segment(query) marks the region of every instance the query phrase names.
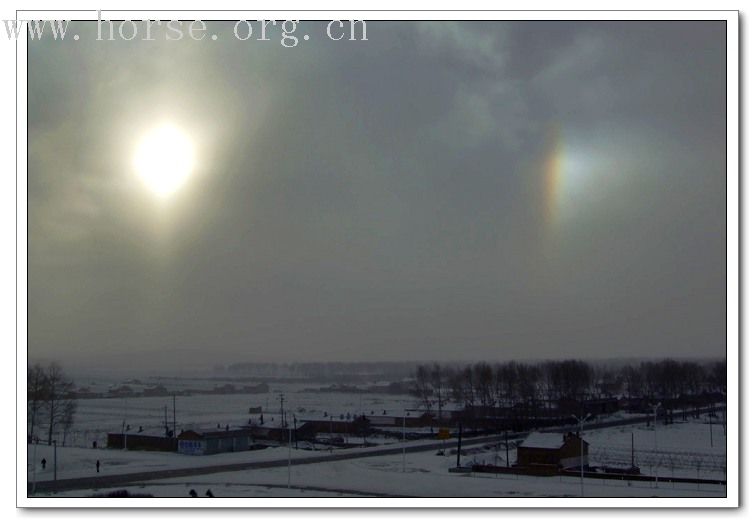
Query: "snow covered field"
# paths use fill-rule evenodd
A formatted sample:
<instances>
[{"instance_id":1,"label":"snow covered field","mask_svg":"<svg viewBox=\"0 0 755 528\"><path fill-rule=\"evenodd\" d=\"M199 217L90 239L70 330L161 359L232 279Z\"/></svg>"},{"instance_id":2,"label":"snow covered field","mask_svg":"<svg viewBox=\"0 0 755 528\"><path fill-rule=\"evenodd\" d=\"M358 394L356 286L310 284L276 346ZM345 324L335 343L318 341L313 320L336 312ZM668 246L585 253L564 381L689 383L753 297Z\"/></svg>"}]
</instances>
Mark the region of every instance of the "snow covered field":
<instances>
[{"instance_id":1,"label":"snow covered field","mask_svg":"<svg viewBox=\"0 0 755 528\"><path fill-rule=\"evenodd\" d=\"M634 437L635 464L646 474L654 474L657 466L659 474L669 476L726 479L726 438L723 425L719 423L709 424L702 414L700 419L691 419L687 422L679 422L669 425L658 424L656 449L656 436L652 426L639 425L609 428L585 432L585 438L591 445L590 461L592 465L625 466L631 463L631 451L632 433Z\"/></svg>"},{"instance_id":2,"label":"snow covered field","mask_svg":"<svg viewBox=\"0 0 755 528\"><path fill-rule=\"evenodd\" d=\"M324 419L325 412L339 422L342 414L346 420L362 413L380 415L385 411L388 415L399 416L404 408L413 408L417 406L416 400L408 395L357 394L324 392L306 392L305 389L323 386L317 384L271 384L271 392L267 394L200 394L176 397L176 426L178 430L198 427L202 428L228 424L232 427L247 424L250 419L254 422L259 419L259 413L249 414L249 408L261 406L267 423L276 423L280 421L280 394L284 395L284 409L300 419ZM83 447L91 447L93 440L104 446L108 432L120 433L124 422L130 425L130 432L136 433L140 426L151 432L164 430L165 414L170 425L173 420L173 398L165 397L111 398L83 399L77 400L78 406L72 431L67 435L66 444ZM44 440L44 431L36 433ZM62 436L58 435L58 443L62 444Z\"/></svg>"}]
</instances>

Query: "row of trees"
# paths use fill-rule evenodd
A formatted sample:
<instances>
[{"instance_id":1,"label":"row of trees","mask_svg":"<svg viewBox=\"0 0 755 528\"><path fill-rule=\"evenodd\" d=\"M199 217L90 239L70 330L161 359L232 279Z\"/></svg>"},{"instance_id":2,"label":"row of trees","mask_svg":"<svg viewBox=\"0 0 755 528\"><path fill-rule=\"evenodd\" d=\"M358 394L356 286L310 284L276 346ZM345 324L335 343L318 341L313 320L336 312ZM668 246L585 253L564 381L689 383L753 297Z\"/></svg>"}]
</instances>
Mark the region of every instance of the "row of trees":
<instances>
[{"instance_id":1,"label":"row of trees","mask_svg":"<svg viewBox=\"0 0 755 528\"><path fill-rule=\"evenodd\" d=\"M54 433L63 433L62 441L65 445L66 436L73 426L76 409L76 401L72 396L74 386L72 381L67 378L59 364L51 363L45 367L39 363L27 366L27 423L29 440L33 441L41 435L46 435L48 445L52 444Z\"/></svg>"},{"instance_id":2,"label":"row of trees","mask_svg":"<svg viewBox=\"0 0 755 528\"><path fill-rule=\"evenodd\" d=\"M624 389L624 393L630 397L639 397L648 396L664 398L674 398L681 395L698 394L704 390L720 392L726 392L726 361L718 361L711 364L704 364L688 361L663 360L658 362L643 362L638 366L626 365L616 372L608 370L604 376L607 380L614 380Z\"/></svg>"},{"instance_id":3,"label":"row of trees","mask_svg":"<svg viewBox=\"0 0 755 528\"><path fill-rule=\"evenodd\" d=\"M452 401L465 406L506 407L517 405L533 405L540 400L579 399L614 396L660 398L665 399L697 394L706 391L726 392L726 362L701 363L668 359L618 367L594 366L581 360L550 361L538 363L525 363L512 361L501 363L480 362L463 366L434 363L427 365L418 365L413 376L413 393L428 411L434 409L441 414L444 406Z\"/></svg>"}]
</instances>

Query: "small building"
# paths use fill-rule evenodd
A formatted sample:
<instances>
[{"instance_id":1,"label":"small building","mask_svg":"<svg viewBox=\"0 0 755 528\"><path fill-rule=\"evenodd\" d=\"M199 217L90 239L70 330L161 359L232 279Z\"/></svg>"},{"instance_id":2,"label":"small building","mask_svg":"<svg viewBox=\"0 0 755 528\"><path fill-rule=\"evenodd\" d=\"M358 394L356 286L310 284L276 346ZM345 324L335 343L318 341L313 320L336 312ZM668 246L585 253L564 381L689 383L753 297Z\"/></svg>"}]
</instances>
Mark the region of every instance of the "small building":
<instances>
[{"instance_id":1,"label":"small building","mask_svg":"<svg viewBox=\"0 0 755 528\"><path fill-rule=\"evenodd\" d=\"M533 467L551 466L559 468L571 468L589 465L589 443L583 440L579 435L572 433L564 434L533 432L517 447L517 465Z\"/></svg>"},{"instance_id":2,"label":"small building","mask_svg":"<svg viewBox=\"0 0 755 528\"><path fill-rule=\"evenodd\" d=\"M220 430L190 430L181 432L177 437L178 443L177 449L179 453L189 455L205 455L226 452L247 451L250 447L250 429L244 429Z\"/></svg>"},{"instance_id":3,"label":"small building","mask_svg":"<svg viewBox=\"0 0 755 528\"><path fill-rule=\"evenodd\" d=\"M107 448L138 450L163 451L171 451L175 452L177 448L176 439L163 434L161 435L157 434L141 433L130 434L126 433L107 433Z\"/></svg>"},{"instance_id":4,"label":"small building","mask_svg":"<svg viewBox=\"0 0 755 528\"><path fill-rule=\"evenodd\" d=\"M288 443L289 435L293 441L308 440L314 440L317 430L311 422L307 422L299 421L294 428L294 422L290 422L282 428L274 422L271 421L264 424L253 424L247 427L247 429L253 442L261 441L263 444L274 443ZM292 431L289 432L289 426Z\"/></svg>"}]
</instances>

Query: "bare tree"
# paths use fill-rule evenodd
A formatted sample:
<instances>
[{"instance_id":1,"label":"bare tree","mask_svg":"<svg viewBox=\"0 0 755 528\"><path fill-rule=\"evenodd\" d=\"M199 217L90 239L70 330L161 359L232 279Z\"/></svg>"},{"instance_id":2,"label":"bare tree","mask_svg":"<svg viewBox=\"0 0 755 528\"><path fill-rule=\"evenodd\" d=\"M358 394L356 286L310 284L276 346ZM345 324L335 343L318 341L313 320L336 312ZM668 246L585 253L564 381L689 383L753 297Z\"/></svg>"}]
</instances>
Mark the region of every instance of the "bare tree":
<instances>
[{"instance_id":1,"label":"bare tree","mask_svg":"<svg viewBox=\"0 0 755 528\"><path fill-rule=\"evenodd\" d=\"M476 402L476 397L474 383L474 373L472 368L470 365L466 365L459 373L458 375L460 379L461 389L463 396L463 403L467 406L473 407Z\"/></svg>"},{"instance_id":2,"label":"bare tree","mask_svg":"<svg viewBox=\"0 0 755 528\"><path fill-rule=\"evenodd\" d=\"M712 366L709 378L711 386L716 390L720 392L725 392L727 384L727 376L726 361L716 361Z\"/></svg>"},{"instance_id":3,"label":"bare tree","mask_svg":"<svg viewBox=\"0 0 755 528\"><path fill-rule=\"evenodd\" d=\"M414 374L413 387L412 391L415 397L417 397L423 407L429 412L433 404L433 391L431 383L430 369L424 365L418 365Z\"/></svg>"},{"instance_id":4,"label":"bare tree","mask_svg":"<svg viewBox=\"0 0 755 528\"><path fill-rule=\"evenodd\" d=\"M66 439L73 425L77 404L76 400L72 399L67 399L62 402L60 424L63 433L62 444L66 445Z\"/></svg>"},{"instance_id":5,"label":"bare tree","mask_svg":"<svg viewBox=\"0 0 755 528\"><path fill-rule=\"evenodd\" d=\"M627 396L631 398L639 397L642 393L642 374L640 370L631 365L624 365L621 369L619 374Z\"/></svg>"},{"instance_id":6,"label":"bare tree","mask_svg":"<svg viewBox=\"0 0 755 528\"><path fill-rule=\"evenodd\" d=\"M29 429L28 434L30 441L34 442L35 434L35 428L40 423L43 407L47 399L47 380L44 368L39 364L35 364L27 368L27 418Z\"/></svg>"},{"instance_id":7,"label":"bare tree","mask_svg":"<svg viewBox=\"0 0 755 528\"><path fill-rule=\"evenodd\" d=\"M515 362L511 361L507 363L497 365L495 372L495 393L500 407L503 407L504 403L511 405L515 401L516 395L517 369Z\"/></svg>"},{"instance_id":8,"label":"bare tree","mask_svg":"<svg viewBox=\"0 0 755 528\"><path fill-rule=\"evenodd\" d=\"M535 408L537 401L539 383L543 377L542 369L537 365L532 365L517 363L517 392L520 402L526 404L531 408Z\"/></svg>"},{"instance_id":9,"label":"bare tree","mask_svg":"<svg viewBox=\"0 0 755 528\"><path fill-rule=\"evenodd\" d=\"M452 372L450 368L442 368L438 363L434 363L430 368L430 383L432 388L433 400L437 403L438 411L438 421L439 425L442 418L442 412L443 406L447 403L450 392L450 385L449 381L451 377Z\"/></svg>"},{"instance_id":10,"label":"bare tree","mask_svg":"<svg viewBox=\"0 0 755 528\"><path fill-rule=\"evenodd\" d=\"M474 389L478 399L483 407L492 407L495 400L494 391L494 378L492 366L485 362L480 362L474 365L473 370Z\"/></svg>"},{"instance_id":11,"label":"bare tree","mask_svg":"<svg viewBox=\"0 0 755 528\"><path fill-rule=\"evenodd\" d=\"M65 376L61 367L56 363L51 363L48 367L46 372L47 386L46 393L47 397L46 406L48 425L48 445L51 445L54 432L57 426L61 426L66 419L66 414L71 413L70 419L72 423L73 417L72 415L75 411L75 405L71 406L73 383Z\"/></svg>"}]
</instances>

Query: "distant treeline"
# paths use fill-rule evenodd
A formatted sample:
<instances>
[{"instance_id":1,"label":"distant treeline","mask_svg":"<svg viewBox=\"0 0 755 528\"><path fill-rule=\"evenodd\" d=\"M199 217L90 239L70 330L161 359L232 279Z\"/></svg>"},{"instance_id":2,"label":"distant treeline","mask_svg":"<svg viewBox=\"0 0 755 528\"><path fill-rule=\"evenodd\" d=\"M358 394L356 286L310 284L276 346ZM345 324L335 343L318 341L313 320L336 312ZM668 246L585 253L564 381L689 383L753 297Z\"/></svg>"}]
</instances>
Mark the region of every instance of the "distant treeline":
<instances>
[{"instance_id":1,"label":"distant treeline","mask_svg":"<svg viewBox=\"0 0 755 528\"><path fill-rule=\"evenodd\" d=\"M313 362L295 363L251 362L239 362L227 366L217 365L213 368L215 375L242 375L259 377L265 379L279 379L284 378L305 379L309 381L359 382L370 382L388 380L399 380L410 377L417 363L413 362Z\"/></svg>"},{"instance_id":2,"label":"distant treeline","mask_svg":"<svg viewBox=\"0 0 755 528\"><path fill-rule=\"evenodd\" d=\"M636 365L610 366L605 365L595 366L581 360L547 361L536 363L509 362L501 363L480 362L463 366L435 363L417 365L413 377L413 393L427 410L435 409L440 412L447 403L452 402L466 406L499 407L512 407L517 405L536 406L545 401L556 401L566 399L580 400L611 397L640 398L667 400L705 393L726 393L726 361L704 362L666 360L646 361Z\"/></svg>"}]
</instances>

